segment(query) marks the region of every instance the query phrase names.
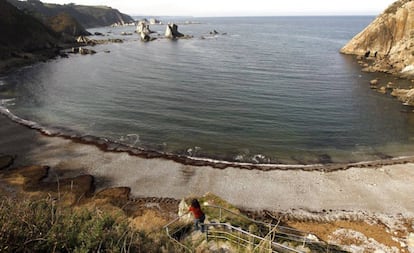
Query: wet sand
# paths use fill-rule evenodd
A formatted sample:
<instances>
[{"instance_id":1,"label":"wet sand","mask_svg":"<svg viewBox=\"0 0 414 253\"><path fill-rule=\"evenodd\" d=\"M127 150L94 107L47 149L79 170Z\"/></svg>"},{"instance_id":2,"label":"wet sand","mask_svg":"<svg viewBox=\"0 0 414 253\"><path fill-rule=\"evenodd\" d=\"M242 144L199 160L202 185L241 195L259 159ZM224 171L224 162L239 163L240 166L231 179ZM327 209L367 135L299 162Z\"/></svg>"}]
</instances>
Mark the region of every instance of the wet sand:
<instances>
[{"instance_id":1,"label":"wet sand","mask_svg":"<svg viewBox=\"0 0 414 253\"><path fill-rule=\"evenodd\" d=\"M414 185L411 180L414 176L414 164L410 163L363 168L344 166L348 169L328 172L322 170L310 171L291 169L264 171L230 167L219 169L208 166L199 166L187 165L162 158L149 159L130 155L125 152L106 152L94 145L83 144L59 137L49 137L12 121L4 115L0 115L0 154L16 155L15 166L34 164L52 166L51 174L60 177L74 176L89 173L97 178L97 187L129 186L133 197L168 197L178 199L192 195L199 196L211 192L239 207L254 210L287 211L298 211L322 212L322 210L345 211L392 215L403 215L407 217L414 217Z\"/></svg>"}]
</instances>

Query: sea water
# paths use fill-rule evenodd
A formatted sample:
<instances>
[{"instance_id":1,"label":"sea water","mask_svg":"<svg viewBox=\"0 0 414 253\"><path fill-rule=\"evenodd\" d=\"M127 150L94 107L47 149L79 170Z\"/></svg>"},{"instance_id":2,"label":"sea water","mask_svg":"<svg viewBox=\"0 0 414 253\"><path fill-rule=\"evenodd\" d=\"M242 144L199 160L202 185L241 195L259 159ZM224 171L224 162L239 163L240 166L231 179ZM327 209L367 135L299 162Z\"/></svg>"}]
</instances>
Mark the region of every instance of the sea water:
<instances>
[{"instance_id":1,"label":"sea water","mask_svg":"<svg viewBox=\"0 0 414 253\"><path fill-rule=\"evenodd\" d=\"M92 135L131 146L171 154L230 161L262 163L305 164L375 160L397 156L412 155L414 151L414 116L409 109L387 94L381 94L369 88L369 81L378 77L383 85L390 81L403 86L408 82L383 74L363 73L354 57L340 54L339 49L372 21L375 17L245 17L241 18L192 18L190 23L177 21L180 32L194 36L190 39L170 40L161 38L147 43L139 41L138 35L121 36L122 32L133 32L136 27L104 27L89 30L105 34L95 39L122 38L125 43L111 43L94 47L95 55L74 55L25 68L0 78L0 96L3 106L18 117L35 122L46 129L75 132L81 135ZM165 29L164 25L152 25L151 29L162 35Z\"/></svg>"}]
</instances>

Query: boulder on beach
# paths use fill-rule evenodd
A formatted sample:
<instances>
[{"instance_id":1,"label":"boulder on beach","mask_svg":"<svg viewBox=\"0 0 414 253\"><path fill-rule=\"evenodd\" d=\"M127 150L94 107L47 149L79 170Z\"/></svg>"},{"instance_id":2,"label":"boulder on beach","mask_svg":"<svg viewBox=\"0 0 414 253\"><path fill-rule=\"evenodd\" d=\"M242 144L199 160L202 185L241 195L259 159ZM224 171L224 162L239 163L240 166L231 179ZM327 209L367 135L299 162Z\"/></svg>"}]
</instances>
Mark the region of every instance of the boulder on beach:
<instances>
[{"instance_id":1,"label":"boulder on beach","mask_svg":"<svg viewBox=\"0 0 414 253\"><path fill-rule=\"evenodd\" d=\"M378 79L374 79L370 81L370 84L373 86L378 85L379 81Z\"/></svg>"}]
</instances>

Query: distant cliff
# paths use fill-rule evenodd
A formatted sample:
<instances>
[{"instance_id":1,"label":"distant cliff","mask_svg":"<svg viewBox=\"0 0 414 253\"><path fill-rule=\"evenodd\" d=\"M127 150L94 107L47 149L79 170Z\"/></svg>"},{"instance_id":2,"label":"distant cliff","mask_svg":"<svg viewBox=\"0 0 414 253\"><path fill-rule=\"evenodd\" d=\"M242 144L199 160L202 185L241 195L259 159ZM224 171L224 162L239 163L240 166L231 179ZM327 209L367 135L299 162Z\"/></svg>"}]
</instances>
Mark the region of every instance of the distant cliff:
<instances>
[{"instance_id":1,"label":"distant cliff","mask_svg":"<svg viewBox=\"0 0 414 253\"><path fill-rule=\"evenodd\" d=\"M129 16L109 7L103 6L87 6L71 4L67 4L63 5L43 3L38 0L29 0L25 1L13 0L7 0L21 10L36 16L45 21L50 18L58 15L62 13L65 13L71 16L84 27L87 28L105 26L111 25L115 23L121 24L135 21Z\"/></svg>"},{"instance_id":2,"label":"distant cliff","mask_svg":"<svg viewBox=\"0 0 414 253\"><path fill-rule=\"evenodd\" d=\"M363 56L373 61L366 69L368 71L378 71L396 74L402 73L412 75L414 73L414 0L398 0L389 7L380 15L367 27L363 31L358 34L347 44L340 51L345 54L351 54Z\"/></svg>"}]
</instances>

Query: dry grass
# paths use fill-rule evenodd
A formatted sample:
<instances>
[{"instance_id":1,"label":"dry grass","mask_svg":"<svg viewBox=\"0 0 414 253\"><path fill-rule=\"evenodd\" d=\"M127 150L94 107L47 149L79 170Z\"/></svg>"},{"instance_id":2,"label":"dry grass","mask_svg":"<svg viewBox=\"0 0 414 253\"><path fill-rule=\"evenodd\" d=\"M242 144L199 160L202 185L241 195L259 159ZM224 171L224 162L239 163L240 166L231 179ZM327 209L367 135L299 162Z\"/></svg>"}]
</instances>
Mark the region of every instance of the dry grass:
<instances>
[{"instance_id":1,"label":"dry grass","mask_svg":"<svg viewBox=\"0 0 414 253\"><path fill-rule=\"evenodd\" d=\"M153 210L145 210L142 215L134 217L135 218L130 218L130 225L135 229L148 232L152 232L161 230L165 224L169 223L168 222L165 218L160 216L158 212Z\"/></svg>"},{"instance_id":2,"label":"dry grass","mask_svg":"<svg viewBox=\"0 0 414 253\"><path fill-rule=\"evenodd\" d=\"M336 221L334 222L325 223L305 222L289 222L288 225L299 230L306 231L316 235L320 238L325 241L329 241L329 237L337 230L342 228L360 232L366 236L366 237L371 238L384 245L391 247L398 247L401 251L401 245L392 239L393 235L389 234L386 230L385 226L381 224L372 225L361 221L356 222L350 221ZM342 237L344 238L339 238L342 245L360 245L364 242L359 242L352 238Z\"/></svg>"}]
</instances>

